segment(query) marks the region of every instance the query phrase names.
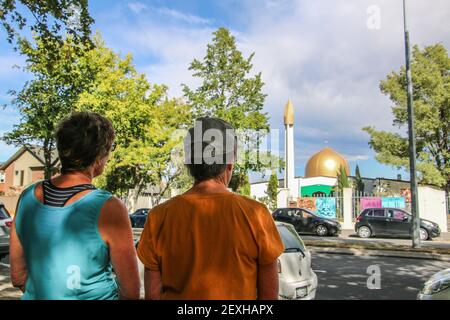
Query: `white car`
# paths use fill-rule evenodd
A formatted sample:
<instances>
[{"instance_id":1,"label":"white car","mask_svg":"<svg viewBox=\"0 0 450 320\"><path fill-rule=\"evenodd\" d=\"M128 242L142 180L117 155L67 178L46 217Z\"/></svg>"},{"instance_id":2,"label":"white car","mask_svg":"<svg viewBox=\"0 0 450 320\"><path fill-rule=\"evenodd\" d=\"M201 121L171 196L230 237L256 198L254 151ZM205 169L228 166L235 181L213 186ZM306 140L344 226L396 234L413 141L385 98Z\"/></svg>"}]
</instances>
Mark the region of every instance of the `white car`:
<instances>
[{"instance_id":1,"label":"white car","mask_svg":"<svg viewBox=\"0 0 450 320\"><path fill-rule=\"evenodd\" d=\"M285 248L284 252L278 259L279 287L279 298L284 300L288 299L303 300L310 300L315 298L318 282L317 277L311 266L311 254L306 248L302 240L296 231L293 225L276 221L276 225L279 232Z\"/></svg>"},{"instance_id":2,"label":"white car","mask_svg":"<svg viewBox=\"0 0 450 320\"><path fill-rule=\"evenodd\" d=\"M433 275L425 284L422 290L418 295L417 300L450 300L450 268L441 271Z\"/></svg>"},{"instance_id":3,"label":"white car","mask_svg":"<svg viewBox=\"0 0 450 320\"><path fill-rule=\"evenodd\" d=\"M0 203L0 261L5 256L9 254L9 238L10 228L12 224L12 220L8 212L2 203Z\"/></svg>"}]
</instances>

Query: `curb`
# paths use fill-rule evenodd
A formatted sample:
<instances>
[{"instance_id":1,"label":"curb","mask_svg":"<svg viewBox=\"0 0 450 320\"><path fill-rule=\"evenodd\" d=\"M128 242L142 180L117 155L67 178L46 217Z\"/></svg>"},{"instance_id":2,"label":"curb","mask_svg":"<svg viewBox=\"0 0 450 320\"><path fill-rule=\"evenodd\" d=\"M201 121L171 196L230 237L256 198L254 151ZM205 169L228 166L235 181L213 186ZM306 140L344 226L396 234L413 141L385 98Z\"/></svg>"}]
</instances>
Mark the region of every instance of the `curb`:
<instances>
[{"instance_id":1,"label":"curb","mask_svg":"<svg viewBox=\"0 0 450 320\"><path fill-rule=\"evenodd\" d=\"M346 248L338 248L316 247L310 245L308 247L311 252L315 253L338 254L360 256L376 256L381 257L402 258L417 259L432 260L450 262L450 255L445 255L430 253L405 252L403 251L379 250L356 249Z\"/></svg>"}]
</instances>

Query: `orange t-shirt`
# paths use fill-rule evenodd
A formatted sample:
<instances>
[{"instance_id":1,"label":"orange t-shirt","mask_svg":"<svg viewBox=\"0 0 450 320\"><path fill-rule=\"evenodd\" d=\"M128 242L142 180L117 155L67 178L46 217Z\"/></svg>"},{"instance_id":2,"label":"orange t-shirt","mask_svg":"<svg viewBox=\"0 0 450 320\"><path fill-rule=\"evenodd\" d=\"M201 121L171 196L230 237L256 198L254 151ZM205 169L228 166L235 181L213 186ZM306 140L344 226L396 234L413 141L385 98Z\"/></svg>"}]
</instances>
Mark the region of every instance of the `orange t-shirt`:
<instances>
[{"instance_id":1,"label":"orange t-shirt","mask_svg":"<svg viewBox=\"0 0 450 320\"><path fill-rule=\"evenodd\" d=\"M162 299L257 299L257 275L258 265L266 265L272 263L280 256L284 249L280 236L270 213L264 205L256 201L230 192L217 194L185 194L177 196L151 210L141 236L137 252L140 259L147 268L154 271L160 271L162 279Z\"/></svg>"}]
</instances>

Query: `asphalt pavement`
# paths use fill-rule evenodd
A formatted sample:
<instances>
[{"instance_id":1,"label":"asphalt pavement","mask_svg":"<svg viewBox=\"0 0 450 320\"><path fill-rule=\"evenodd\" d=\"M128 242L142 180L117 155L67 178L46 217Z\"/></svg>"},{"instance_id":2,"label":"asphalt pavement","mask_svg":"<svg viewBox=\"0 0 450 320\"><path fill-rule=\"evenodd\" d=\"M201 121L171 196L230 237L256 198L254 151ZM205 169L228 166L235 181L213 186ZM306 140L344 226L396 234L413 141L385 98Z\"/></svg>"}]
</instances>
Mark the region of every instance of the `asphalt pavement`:
<instances>
[{"instance_id":1,"label":"asphalt pavement","mask_svg":"<svg viewBox=\"0 0 450 320\"><path fill-rule=\"evenodd\" d=\"M336 237L321 237L313 235L301 235L301 238L304 240L325 242L336 243L340 243L350 245L354 244L357 245L372 244L370 245L380 244L384 244L394 246L412 246L412 240L405 238L400 238L376 237L367 239L359 238L354 232L347 230L343 230L342 234ZM450 240L447 234L440 238L426 241L421 241L421 246L424 248L429 248L450 249Z\"/></svg>"},{"instance_id":2,"label":"asphalt pavement","mask_svg":"<svg viewBox=\"0 0 450 320\"><path fill-rule=\"evenodd\" d=\"M395 299L404 300L414 300L425 282L432 275L437 272L450 267L450 262L437 261L418 259L383 257L359 256L322 253L314 253L312 257L312 265L318 277L318 287L316 299L331 300L358 300L362 299L369 300L391 300ZM376 279L378 269L380 271L379 284Z\"/></svg>"},{"instance_id":3,"label":"asphalt pavement","mask_svg":"<svg viewBox=\"0 0 450 320\"><path fill-rule=\"evenodd\" d=\"M17 289L12 287L9 274L9 262L8 257L4 258L6 259L0 260L0 300L6 300L19 299L22 295L21 291Z\"/></svg>"}]
</instances>

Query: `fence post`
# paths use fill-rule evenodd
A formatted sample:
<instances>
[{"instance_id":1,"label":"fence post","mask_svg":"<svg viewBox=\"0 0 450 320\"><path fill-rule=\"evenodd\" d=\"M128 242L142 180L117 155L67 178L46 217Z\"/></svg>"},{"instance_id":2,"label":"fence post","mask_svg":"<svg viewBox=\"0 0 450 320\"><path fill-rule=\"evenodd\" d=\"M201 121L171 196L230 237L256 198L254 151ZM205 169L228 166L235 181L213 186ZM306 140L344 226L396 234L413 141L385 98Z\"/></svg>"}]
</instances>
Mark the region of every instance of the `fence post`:
<instances>
[{"instance_id":1,"label":"fence post","mask_svg":"<svg viewBox=\"0 0 450 320\"><path fill-rule=\"evenodd\" d=\"M343 214L344 220L343 229L353 229L353 225L352 202L352 189L350 188L344 188L343 191L342 195L343 205Z\"/></svg>"}]
</instances>

